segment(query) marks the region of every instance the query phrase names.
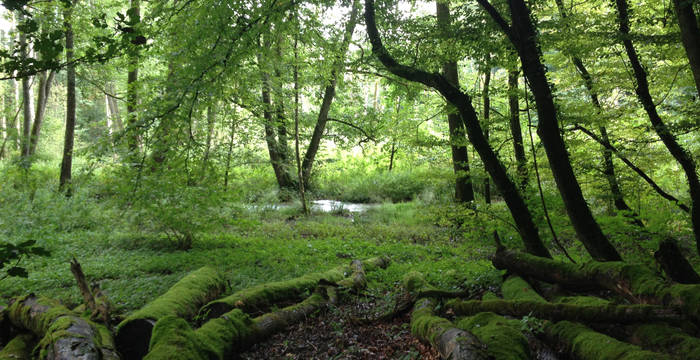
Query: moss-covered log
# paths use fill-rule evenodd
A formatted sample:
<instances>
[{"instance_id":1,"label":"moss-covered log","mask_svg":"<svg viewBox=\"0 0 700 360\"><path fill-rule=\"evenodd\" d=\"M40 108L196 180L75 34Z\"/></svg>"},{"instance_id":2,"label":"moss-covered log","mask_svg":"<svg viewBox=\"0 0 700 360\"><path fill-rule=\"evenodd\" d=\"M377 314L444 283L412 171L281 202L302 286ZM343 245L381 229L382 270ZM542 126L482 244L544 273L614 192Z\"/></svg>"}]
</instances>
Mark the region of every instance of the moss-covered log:
<instances>
[{"instance_id":1,"label":"moss-covered log","mask_svg":"<svg viewBox=\"0 0 700 360\"><path fill-rule=\"evenodd\" d=\"M610 290L615 292L632 302L658 304L669 306L677 306L696 321L700 320L700 285L674 284L668 284L649 268L643 265L620 262L591 262L580 265L565 263L508 250L497 251L493 259L494 265L500 269L507 269L518 274L536 278L544 281L562 284L577 289L589 286Z\"/></svg>"},{"instance_id":2,"label":"moss-covered log","mask_svg":"<svg viewBox=\"0 0 700 360\"><path fill-rule=\"evenodd\" d=\"M229 296L209 302L200 310L200 317L204 319L211 319L216 318L236 308L249 312L266 309L279 302L291 300L301 300L305 294L316 287L321 279L334 283L342 280L354 271L349 265L343 265L325 272L313 273L289 280L266 283L239 291ZM363 272L371 271L377 268L386 268L390 262L387 257L378 257L362 262Z\"/></svg>"},{"instance_id":3,"label":"moss-covered log","mask_svg":"<svg viewBox=\"0 0 700 360\"><path fill-rule=\"evenodd\" d=\"M30 331L41 339L34 350L34 357L42 359L118 359L110 332L102 326L89 321L78 316L57 302L47 299L31 295L15 300L8 309L9 317L14 326Z\"/></svg>"},{"instance_id":4,"label":"moss-covered log","mask_svg":"<svg viewBox=\"0 0 700 360\"><path fill-rule=\"evenodd\" d=\"M160 320L156 323L150 345L150 351L144 360L195 360L226 359L236 352L241 351L284 329L288 326L303 320L328 302L324 289L320 288L310 296L300 303L261 316L251 320L248 315L239 309L235 309L218 318L210 320L197 330L193 330L185 320L174 317L167 317Z\"/></svg>"},{"instance_id":5,"label":"moss-covered log","mask_svg":"<svg viewBox=\"0 0 700 360\"><path fill-rule=\"evenodd\" d=\"M668 353L678 358L690 360L700 360L700 339L689 335L680 329L663 324L645 324L636 326L632 330L629 339L630 342L649 350Z\"/></svg>"},{"instance_id":6,"label":"moss-covered log","mask_svg":"<svg viewBox=\"0 0 700 360\"><path fill-rule=\"evenodd\" d=\"M438 350L443 359L449 359L453 360L462 359L489 359L485 344L481 342L478 338L469 332L458 328L451 321L435 315L434 310L437 304L434 300L427 298L422 298L417 301L414 307L411 317L411 331L419 340L431 344L434 348Z\"/></svg>"},{"instance_id":7,"label":"moss-covered log","mask_svg":"<svg viewBox=\"0 0 700 360\"><path fill-rule=\"evenodd\" d=\"M167 316L174 316L188 319L194 317L201 306L221 295L226 290L226 282L223 276L215 269L208 267L203 267L187 275L170 288L167 292L129 316L117 326L115 338L118 350L126 359L141 359L147 353L153 327L158 320Z\"/></svg>"},{"instance_id":8,"label":"moss-covered log","mask_svg":"<svg viewBox=\"0 0 700 360\"><path fill-rule=\"evenodd\" d=\"M556 321L567 320L588 323L620 323L624 324L661 321L678 322L683 320L683 316L676 311L661 306L653 305L580 305L557 303L549 303L537 301L508 301L504 300L470 301L453 300L448 303L448 307L458 316L470 316L482 312L490 312L519 318L530 315L542 319Z\"/></svg>"},{"instance_id":9,"label":"moss-covered log","mask_svg":"<svg viewBox=\"0 0 700 360\"><path fill-rule=\"evenodd\" d=\"M363 264L360 260L353 260L350 265L352 273L349 277L338 282L338 285L344 288L350 289L352 291L358 291L366 287L366 282L367 282Z\"/></svg>"},{"instance_id":10,"label":"moss-covered log","mask_svg":"<svg viewBox=\"0 0 700 360\"><path fill-rule=\"evenodd\" d=\"M523 360L532 358L527 338L521 333L521 323L517 320L508 319L493 313L483 312L473 316L465 318L457 322L457 327L472 333L482 342L486 345L488 355L494 359Z\"/></svg>"},{"instance_id":11,"label":"moss-covered log","mask_svg":"<svg viewBox=\"0 0 700 360\"><path fill-rule=\"evenodd\" d=\"M5 345L0 352L0 360L28 360L32 359L32 350L35 344L35 338L33 334L24 333L16 336Z\"/></svg>"},{"instance_id":12,"label":"moss-covered log","mask_svg":"<svg viewBox=\"0 0 700 360\"><path fill-rule=\"evenodd\" d=\"M519 300L537 302L546 302L546 300L539 294L534 289L527 281L518 276L509 276L503 283L501 287L503 298L509 300Z\"/></svg>"},{"instance_id":13,"label":"moss-covered log","mask_svg":"<svg viewBox=\"0 0 700 360\"><path fill-rule=\"evenodd\" d=\"M667 355L644 350L637 346L628 343L622 342L603 334L596 332L581 324L567 321L562 321L557 323L549 323L544 326L544 336L550 342L558 344L568 355L580 360L594 360L605 359L628 360L659 360L672 359Z\"/></svg>"}]
</instances>

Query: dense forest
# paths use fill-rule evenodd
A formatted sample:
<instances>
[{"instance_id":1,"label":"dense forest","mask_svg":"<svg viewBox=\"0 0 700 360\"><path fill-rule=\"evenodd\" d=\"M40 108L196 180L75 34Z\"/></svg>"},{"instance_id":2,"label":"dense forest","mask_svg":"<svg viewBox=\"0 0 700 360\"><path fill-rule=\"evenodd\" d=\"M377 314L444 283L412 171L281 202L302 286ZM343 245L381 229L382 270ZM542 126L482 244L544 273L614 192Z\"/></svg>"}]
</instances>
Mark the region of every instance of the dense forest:
<instances>
[{"instance_id":1,"label":"dense forest","mask_svg":"<svg viewBox=\"0 0 700 360\"><path fill-rule=\"evenodd\" d=\"M363 0L159 0L2 0L0 27L0 359L700 359L700 181L697 168L700 144L700 3L696 0Z\"/></svg>"}]
</instances>

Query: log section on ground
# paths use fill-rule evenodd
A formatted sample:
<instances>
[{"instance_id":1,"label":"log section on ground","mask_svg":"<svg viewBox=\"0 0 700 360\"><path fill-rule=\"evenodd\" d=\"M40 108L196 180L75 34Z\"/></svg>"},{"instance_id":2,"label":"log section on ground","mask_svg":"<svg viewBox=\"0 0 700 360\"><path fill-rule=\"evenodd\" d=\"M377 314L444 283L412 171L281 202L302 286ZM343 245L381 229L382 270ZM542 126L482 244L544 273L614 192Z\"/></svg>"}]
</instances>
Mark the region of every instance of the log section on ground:
<instances>
[{"instance_id":1,"label":"log section on ground","mask_svg":"<svg viewBox=\"0 0 700 360\"><path fill-rule=\"evenodd\" d=\"M575 289L581 289L585 287L592 287L609 290L617 293L634 303L648 303L669 306L676 306L684 313L696 321L700 320L700 285L669 284L664 281L651 269L643 265L620 262L591 262L580 265L565 263L510 250L502 250L497 252L492 261L497 269L506 269L521 275L526 276L553 283L557 283Z\"/></svg>"},{"instance_id":2,"label":"log section on ground","mask_svg":"<svg viewBox=\"0 0 700 360\"><path fill-rule=\"evenodd\" d=\"M528 316L555 321L568 320L589 323L619 323L623 324L660 321L679 322L684 320L679 312L662 306L652 305L578 305L532 301L511 301L503 300L469 301L454 300L448 303L448 307L458 316L470 316L482 312L491 312L518 318Z\"/></svg>"},{"instance_id":3,"label":"log section on ground","mask_svg":"<svg viewBox=\"0 0 700 360\"><path fill-rule=\"evenodd\" d=\"M226 282L224 277L215 269L208 267L203 267L184 277L174 285L164 294L129 316L117 326L115 340L119 351L126 359L141 359L147 353L153 327L158 320L167 316L174 316L189 319L195 316L201 306L221 295L226 290Z\"/></svg>"},{"instance_id":4,"label":"log section on ground","mask_svg":"<svg viewBox=\"0 0 700 360\"><path fill-rule=\"evenodd\" d=\"M648 350L657 351L671 354L676 357L691 360L700 360L700 339L689 335L681 329L663 324L645 324L632 327L628 332L631 334L628 341Z\"/></svg>"},{"instance_id":5,"label":"log section on ground","mask_svg":"<svg viewBox=\"0 0 700 360\"><path fill-rule=\"evenodd\" d=\"M112 340L110 332L103 326L84 319L80 317L55 301L31 295L13 300L8 312L9 317L14 326L30 331L36 335L40 340L34 351L33 358L48 359L119 359Z\"/></svg>"},{"instance_id":6,"label":"log section on ground","mask_svg":"<svg viewBox=\"0 0 700 360\"><path fill-rule=\"evenodd\" d=\"M279 302L291 300L301 300L306 293L316 287L321 279L334 283L342 280L354 271L349 265L343 265L324 272L308 274L297 278L284 281L266 283L239 291L229 296L211 302L204 306L200 312L200 318L211 319L218 317L236 308L240 309L246 312L251 312L266 309ZM379 268L387 268L389 261L387 257L377 257L362 262L363 272Z\"/></svg>"}]
</instances>

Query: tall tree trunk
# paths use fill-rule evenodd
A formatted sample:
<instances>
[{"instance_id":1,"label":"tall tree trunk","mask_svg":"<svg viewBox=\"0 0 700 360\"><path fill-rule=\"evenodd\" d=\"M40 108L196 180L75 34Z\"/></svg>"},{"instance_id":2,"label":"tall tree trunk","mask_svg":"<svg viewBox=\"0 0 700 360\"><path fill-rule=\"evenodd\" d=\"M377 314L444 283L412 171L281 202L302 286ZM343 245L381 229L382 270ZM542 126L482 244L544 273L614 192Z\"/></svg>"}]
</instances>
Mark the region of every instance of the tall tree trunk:
<instances>
[{"instance_id":1,"label":"tall tree trunk","mask_svg":"<svg viewBox=\"0 0 700 360\"><path fill-rule=\"evenodd\" d=\"M517 188L508 175L505 168L485 138L470 97L461 91L441 75L430 73L397 63L382 44L375 21L373 0L365 0L365 19L373 53L389 71L396 75L409 80L421 83L439 91L443 97L458 109L465 126L470 141L481 158L487 171L502 195L511 213L528 252L535 255L545 257L552 257L542 242L529 210L518 192Z\"/></svg>"},{"instance_id":2,"label":"tall tree trunk","mask_svg":"<svg viewBox=\"0 0 700 360\"><path fill-rule=\"evenodd\" d=\"M490 115L490 103L489 90L491 78L491 69L487 68L484 72L484 81L482 95L483 108L483 112L484 134L487 141L489 141ZM484 189L484 198L486 203L490 205L491 201L490 183L488 173L485 178L483 183Z\"/></svg>"},{"instance_id":3,"label":"tall tree trunk","mask_svg":"<svg viewBox=\"0 0 700 360\"><path fill-rule=\"evenodd\" d=\"M214 132L214 127L217 111L217 106L215 103L208 106L207 111L207 133L205 145L205 149L202 162L202 166L200 178L204 179L207 171L210 154Z\"/></svg>"},{"instance_id":4,"label":"tall tree trunk","mask_svg":"<svg viewBox=\"0 0 700 360\"><path fill-rule=\"evenodd\" d=\"M474 200L474 194L470 175L469 160L467 148L467 141L464 127L458 113L454 110L450 109L447 118L449 129L449 134L453 167L455 175L455 198L457 202L470 202ZM449 6L444 0L436 0L437 16L437 21L443 35L447 35L451 22ZM443 76L454 86L459 88L459 80L457 62L452 60L444 63L442 68Z\"/></svg>"},{"instance_id":5,"label":"tall tree trunk","mask_svg":"<svg viewBox=\"0 0 700 360\"><path fill-rule=\"evenodd\" d=\"M514 155L516 160L517 176L519 183L520 191L524 194L527 187L528 178L527 161L525 154L524 144L523 140L519 114L518 79L519 71L516 69L512 69L508 71L508 97L510 117L509 122L510 131L513 138Z\"/></svg>"},{"instance_id":6,"label":"tall tree trunk","mask_svg":"<svg viewBox=\"0 0 700 360\"><path fill-rule=\"evenodd\" d=\"M32 95L31 90L31 80L30 76L22 76L22 96L24 109L23 116L21 144L21 155L26 158L29 154L30 132L32 121L32 104L31 99ZM28 47L26 35L22 32L19 33L20 55L23 59L28 59ZM21 23L24 19L24 16L20 15L19 20Z\"/></svg>"},{"instance_id":7,"label":"tall tree trunk","mask_svg":"<svg viewBox=\"0 0 700 360\"><path fill-rule=\"evenodd\" d=\"M227 153L226 164L224 178L224 189L228 189L230 167L234 140L235 135L236 119L236 110L235 105L232 110L230 131L229 142Z\"/></svg>"},{"instance_id":8,"label":"tall tree trunk","mask_svg":"<svg viewBox=\"0 0 700 360\"><path fill-rule=\"evenodd\" d=\"M284 157L281 153L280 146L276 138L276 134L277 126L272 114L273 106L270 95L270 77L266 70L261 69L262 77L262 82L261 93L263 108L264 132L271 164L280 190L290 190L294 188L294 183L288 171L284 162ZM258 61L260 66L263 67L263 56L259 54ZM269 41L265 41L265 48L269 48Z\"/></svg>"},{"instance_id":9,"label":"tall tree trunk","mask_svg":"<svg viewBox=\"0 0 700 360\"><path fill-rule=\"evenodd\" d=\"M609 185L613 199L614 205L617 210L632 212L632 210L625 201L616 176L612 155L612 151L603 145L602 147L603 157L603 172ZM593 80L592 76L581 59L573 55L571 59L579 74L587 90L592 103L599 113L603 111L602 107L599 100L598 94L593 85ZM568 17L562 0L555 0L556 4L561 17L565 19ZM601 134L601 139L606 143L610 143L608 136L607 129L603 126L599 126L599 130ZM640 220L635 220L636 225L641 225Z\"/></svg>"},{"instance_id":10,"label":"tall tree trunk","mask_svg":"<svg viewBox=\"0 0 700 360\"><path fill-rule=\"evenodd\" d=\"M59 191L65 192L66 196L72 196L72 190L71 179L74 139L74 135L76 115L76 80L75 65L72 64L74 53L74 37L72 25L72 15L74 3L71 7L66 10L64 14L65 42L67 68L67 87L66 110L66 118L64 142L63 155L60 172Z\"/></svg>"},{"instance_id":11,"label":"tall tree trunk","mask_svg":"<svg viewBox=\"0 0 700 360\"><path fill-rule=\"evenodd\" d=\"M695 82L698 93L700 94L700 31L698 27L698 21L695 13L693 9L694 0L673 0L674 7L681 32L681 39L687 55Z\"/></svg>"},{"instance_id":12,"label":"tall tree trunk","mask_svg":"<svg viewBox=\"0 0 700 360\"><path fill-rule=\"evenodd\" d=\"M594 259L601 261L615 261L621 259L620 255L603 233L599 225L595 220L584 198L579 184L576 178L562 137L559 130L558 116L552 92L546 73L546 69L541 60L541 54L534 25L531 19L530 11L524 0L509 0L509 7L513 23L510 27L493 6L486 0L477 0L502 28L518 51L526 78L535 98L538 116L537 132L544 146L557 187L563 199L569 217L580 240Z\"/></svg>"},{"instance_id":13,"label":"tall tree trunk","mask_svg":"<svg viewBox=\"0 0 700 360\"><path fill-rule=\"evenodd\" d=\"M116 95L116 90L113 82L109 81L105 84L105 89L108 94L106 94L106 99L109 110L110 117L112 122L113 128L112 130L119 131L124 131L124 125L120 115L120 113L116 98L112 95Z\"/></svg>"},{"instance_id":14,"label":"tall tree trunk","mask_svg":"<svg viewBox=\"0 0 700 360\"><path fill-rule=\"evenodd\" d=\"M55 74L54 70L47 72L42 72L39 76L39 85L36 104L36 108L33 125L31 131L29 150L29 155L33 156L36 152L40 136L41 129L45 115L46 106L51 93L51 89Z\"/></svg>"},{"instance_id":15,"label":"tall tree trunk","mask_svg":"<svg viewBox=\"0 0 700 360\"><path fill-rule=\"evenodd\" d=\"M626 0L615 0L618 12L619 28L622 35L624 46L634 72L636 83L635 91L639 100L643 106L657 134L672 155L684 170L688 183L692 205L691 212L691 220L695 236L697 249L700 254L700 181L697 174L695 161L690 153L680 145L661 118L649 90L647 74L641 63L639 56L631 40L629 23L628 6Z\"/></svg>"},{"instance_id":16,"label":"tall tree trunk","mask_svg":"<svg viewBox=\"0 0 700 360\"><path fill-rule=\"evenodd\" d=\"M127 91L127 124L130 133L127 136L127 145L133 162L135 164L139 146L138 117L137 113L138 99L138 79L139 57L139 52L138 45L132 45L128 52L128 62ZM139 24L141 20L140 17L140 0L131 0L129 13L130 17L130 22L134 24Z\"/></svg>"},{"instance_id":17,"label":"tall tree trunk","mask_svg":"<svg viewBox=\"0 0 700 360\"><path fill-rule=\"evenodd\" d=\"M294 53L293 76L294 86L294 123L295 157L299 187L299 192L303 213L308 215L309 211L307 206L305 190L306 185L302 170L302 165L299 147L299 108L300 104L299 91L300 86L299 81L298 70L298 35L295 35L293 51Z\"/></svg>"},{"instance_id":18,"label":"tall tree trunk","mask_svg":"<svg viewBox=\"0 0 700 360\"><path fill-rule=\"evenodd\" d=\"M337 81L338 77L344 73L344 68L345 56L348 50L352 37L353 32L359 18L359 11L361 4L359 0L353 0L349 19L345 26L345 29L341 45L338 52L334 57L335 58L332 64L331 75L328 83L325 88L322 102L319 111L315 127L303 160L302 167L302 175L305 187L308 188L314 161L320 146L320 142L326 127L329 113L335 94ZM376 87L375 89L375 98L376 96Z\"/></svg>"},{"instance_id":19,"label":"tall tree trunk","mask_svg":"<svg viewBox=\"0 0 700 360\"><path fill-rule=\"evenodd\" d=\"M8 149L15 149L18 134L16 130L17 116L19 112L17 105L18 102L16 97L17 91L17 83L15 79L8 80L9 85L7 86L3 95L4 99L3 117L5 120L5 135L0 150L0 159L5 157L5 155L9 152Z\"/></svg>"}]
</instances>

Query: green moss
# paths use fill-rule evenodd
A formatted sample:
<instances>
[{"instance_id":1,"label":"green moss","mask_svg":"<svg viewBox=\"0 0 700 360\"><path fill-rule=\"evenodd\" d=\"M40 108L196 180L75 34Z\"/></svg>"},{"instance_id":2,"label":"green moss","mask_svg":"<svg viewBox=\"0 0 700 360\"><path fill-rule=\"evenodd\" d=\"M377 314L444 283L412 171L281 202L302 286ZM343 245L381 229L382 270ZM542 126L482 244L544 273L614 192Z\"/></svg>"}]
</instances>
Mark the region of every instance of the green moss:
<instances>
[{"instance_id":1,"label":"green moss","mask_svg":"<svg viewBox=\"0 0 700 360\"><path fill-rule=\"evenodd\" d=\"M460 328L472 332L478 339L487 345L487 351L489 355L496 359L510 360L527 359L531 358L527 340L520 330L521 325L520 321L508 319L493 313L485 312L460 320L456 325Z\"/></svg>"},{"instance_id":2,"label":"green moss","mask_svg":"<svg viewBox=\"0 0 700 360\"><path fill-rule=\"evenodd\" d=\"M194 360L207 360L211 358L209 350L197 337L188 323L184 319L174 316L166 316L159 319L153 329L149 350L149 352L144 358L144 360L154 360L158 359L169 360L185 359Z\"/></svg>"},{"instance_id":3,"label":"green moss","mask_svg":"<svg viewBox=\"0 0 700 360\"><path fill-rule=\"evenodd\" d=\"M235 309L230 312L218 318L210 320L195 332L202 342L215 353L217 359L223 359L227 356L241 344L245 342L249 342L256 337L252 327L253 323L249 316L239 309Z\"/></svg>"},{"instance_id":4,"label":"green moss","mask_svg":"<svg viewBox=\"0 0 700 360\"><path fill-rule=\"evenodd\" d=\"M501 289L502 289L503 298L509 300L524 300L546 302L546 300L535 291L529 283L520 277L516 276L509 276L504 282Z\"/></svg>"},{"instance_id":5,"label":"green moss","mask_svg":"<svg viewBox=\"0 0 700 360\"><path fill-rule=\"evenodd\" d=\"M432 344L436 344L436 338L440 336L444 330L455 326L448 320L434 315L435 300L424 298L417 301L415 305L414 310L411 316L411 332L419 339L430 342ZM442 329L443 331L437 330Z\"/></svg>"},{"instance_id":6,"label":"green moss","mask_svg":"<svg viewBox=\"0 0 700 360\"><path fill-rule=\"evenodd\" d=\"M545 332L548 337L556 339L558 343L565 344L569 351L577 358L583 360L613 359L620 360L640 360L671 359L668 356L661 354L643 350L637 346L619 341L606 335L596 332L581 324L565 321L561 321L555 324L548 323L545 327Z\"/></svg>"},{"instance_id":7,"label":"green moss","mask_svg":"<svg viewBox=\"0 0 700 360\"><path fill-rule=\"evenodd\" d=\"M632 335L634 341L646 349L665 352L689 360L696 360L700 359L700 339L689 335L679 329L670 326L659 324L645 324L636 327Z\"/></svg>"},{"instance_id":8,"label":"green moss","mask_svg":"<svg viewBox=\"0 0 700 360\"><path fill-rule=\"evenodd\" d=\"M226 285L225 278L215 269L205 266L187 275L170 288L167 292L145 306L141 309L136 311L119 324L116 329L118 334L130 321L141 319L150 319L157 320L166 316L176 316L184 318L190 318L194 316L202 305L215 298L225 291Z\"/></svg>"},{"instance_id":9,"label":"green moss","mask_svg":"<svg viewBox=\"0 0 700 360\"><path fill-rule=\"evenodd\" d=\"M605 299L592 296L562 296L554 298L554 303L559 303L575 305L588 306L608 305L612 303Z\"/></svg>"},{"instance_id":10,"label":"green moss","mask_svg":"<svg viewBox=\"0 0 700 360\"><path fill-rule=\"evenodd\" d=\"M64 329L68 327L65 323L73 313L59 303L53 300L41 297L37 298L31 295L28 295L17 299L10 307L8 311L15 326L29 330L41 338L49 332L49 328L60 329ZM42 308L45 311L40 315L32 314L32 306L28 303L37 303L32 305L36 309Z\"/></svg>"},{"instance_id":11,"label":"green moss","mask_svg":"<svg viewBox=\"0 0 700 360\"><path fill-rule=\"evenodd\" d=\"M34 344L34 336L30 334L21 334L15 337L0 350L0 360L27 360L31 359L31 354Z\"/></svg>"},{"instance_id":12,"label":"green moss","mask_svg":"<svg viewBox=\"0 0 700 360\"><path fill-rule=\"evenodd\" d=\"M499 300L500 298L494 293L490 291L486 291L482 296L482 299L480 299L486 301L491 300Z\"/></svg>"}]
</instances>

